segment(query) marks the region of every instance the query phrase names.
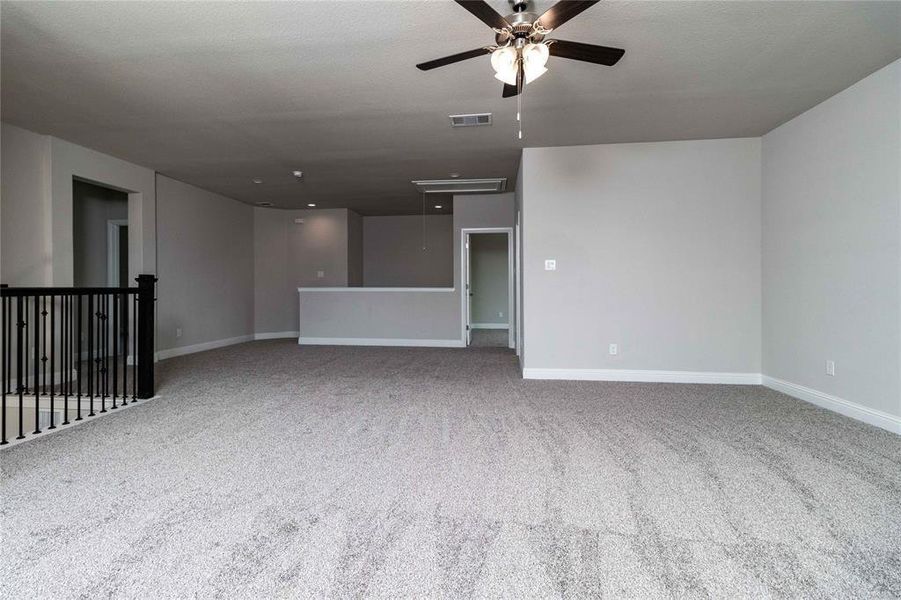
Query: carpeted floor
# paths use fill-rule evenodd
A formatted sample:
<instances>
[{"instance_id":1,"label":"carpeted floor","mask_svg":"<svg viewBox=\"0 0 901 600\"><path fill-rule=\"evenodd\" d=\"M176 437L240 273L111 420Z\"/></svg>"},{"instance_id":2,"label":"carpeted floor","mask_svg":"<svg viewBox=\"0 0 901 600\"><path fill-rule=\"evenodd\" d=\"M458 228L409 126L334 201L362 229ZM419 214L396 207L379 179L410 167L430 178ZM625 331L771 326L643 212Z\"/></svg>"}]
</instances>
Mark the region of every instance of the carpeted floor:
<instances>
[{"instance_id":1,"label":"carpeted floor","mask_svg":"<svg viewBox=\"0 0 901 600\"><path fill-rule=\"evenodd\" d=\"M159 363L159 400L2 452L2 545L0 549L0 598L154 598L463 597L896 598L901 596L901 438L759 387L519 381L514 355L503 349L418 349L299 347L291 341L255 342Z\"/></svg>"},{"instance_id":2,"label":"carpeted floor","mask_svg":"<svg viewBox=\"0 0 901 600\"><path fill-rule=\"evenodd\" d=\"M504 348L508 347L509 341L509 334L507 329L474 329L471 333L471 340L470 345L477 347L495 347Z\"/></svg>"}]
</instances>

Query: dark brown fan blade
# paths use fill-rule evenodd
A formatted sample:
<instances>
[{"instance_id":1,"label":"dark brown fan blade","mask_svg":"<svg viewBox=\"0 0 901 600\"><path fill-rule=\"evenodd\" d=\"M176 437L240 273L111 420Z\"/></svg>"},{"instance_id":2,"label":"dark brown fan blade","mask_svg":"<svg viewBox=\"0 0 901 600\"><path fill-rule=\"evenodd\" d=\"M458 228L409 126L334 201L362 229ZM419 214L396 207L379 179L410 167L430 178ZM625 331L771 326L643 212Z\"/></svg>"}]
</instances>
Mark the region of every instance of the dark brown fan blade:
<instances>
[{"instance_id":1,"label":"dark brown fan blade","mask_svg":"<svg viewBox=\"0 0 901 600\"><path fill-rule=\"evenodd\" d=\"M455 0L460 5L487 25L492 28L503 29L509 28L510 24L498 13L482 0Z\"/></svg>"},{"instance_id":2,"label":"dark brown fan blade","mask_svg":"<svg viewBox=\"0 0 901 600\"><path fill-rule=\"evenodd\" d=\"M491 53L491 48L480 48L425 62L416 65L417 68L424 71L444 66L472 58Z\"/></svg>"},{"instance_id":3,"label":"dark brown fan blade","mask_svg":"<svg viewBox=\"0 0 901 600\"><path fill-rule=\"evenodd\" d=\"M563 40L554 40L549 45L548 49L551 56L555 56L609 66L616 64L624 54L625 50L621 49L582 43Z\"/></svg>"},{"instance_id":4,"label":"dark brown fan blade","mask_svg":"<svg viewBox=\"0 0 901 600\"><path fill-rule=\"evenodd\" d=\"M502 93L502 97L505 98L517 96L521 91L524 85L522 64L520 62L517 78L517 85L504 84Z\"/></svg>"},{"instance_id":5,"label":"dark brown fan blade","mask_svg":"<svg viewBox=\"0 0 901 600\"><path fill-rule=\"evenodd\" d=\"M549 9L539 17L538 22L541 26L547 29L556 29L585 10L596 4L600 0L589 0L581 1L561 0Z\"/></svg>"}]
</instances>

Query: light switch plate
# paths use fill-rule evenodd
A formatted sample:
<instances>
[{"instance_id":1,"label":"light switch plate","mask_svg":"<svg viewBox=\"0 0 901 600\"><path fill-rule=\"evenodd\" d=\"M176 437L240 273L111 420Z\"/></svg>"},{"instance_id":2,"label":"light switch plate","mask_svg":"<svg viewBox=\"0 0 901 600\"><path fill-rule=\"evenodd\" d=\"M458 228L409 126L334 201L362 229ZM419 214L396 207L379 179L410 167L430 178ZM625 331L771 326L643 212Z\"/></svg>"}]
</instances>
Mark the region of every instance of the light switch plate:
<instances>
[{"instance_id":1,"label":"light switch plate","mask_svg":"<svg viewBox=\"0 0 901 600\"><path fill-rule=\"evenodd\" d=\"M834 361L830 360L826 360L826 375L831 376L835 376L835 365Z\"/></svg>"},{"instance_id":2,"label":"light switch plate","mask_svg":"<svg viewBox=\"0 0 901 600\"><path fill-rule=\"evenodd\" d=\"M317 271L317 278L324 278L325 272L321 270Z\"/></svg>"},{"instance_id":3,"label":"light switch plate","mask_svg":"<svg viewBox=\"0 0 901 600\"><path fill-rule=\"evenodd\" d=\"M554 259L547 259L549 260L545 260L545 270L550 271L556 270L556 260Z\"/></svg>"}]
</instances>

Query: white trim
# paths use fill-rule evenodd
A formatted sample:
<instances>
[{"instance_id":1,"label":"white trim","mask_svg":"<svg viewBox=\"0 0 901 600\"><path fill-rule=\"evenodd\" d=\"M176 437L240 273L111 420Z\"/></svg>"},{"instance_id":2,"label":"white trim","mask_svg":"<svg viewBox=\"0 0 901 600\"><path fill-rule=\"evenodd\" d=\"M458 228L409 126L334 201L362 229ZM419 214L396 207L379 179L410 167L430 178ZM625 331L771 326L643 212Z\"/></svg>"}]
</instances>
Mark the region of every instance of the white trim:
<instances>
[{"instance_id":1,"label":"white trim","mask_svg":"<svg viewBox=\"0 0 901 600\"><path fill-rule=\"evenodd\" d=\"M299 331L283 331L281 332L277 332L255 333L253 337L255 341L256 340L284 339L291 338L299 338Z\"/></svg>"},{"instance_id":2,"label":"white trim","mask_svg":"<svg viewBox=\"0 0 901 600\"><path fill-rule=\"evenodd\" d=\"M515 337L515 349L517 357L521 357L522 353L522 299L521 295L522 289L522 282L521 265L522 261L521 224L521 209L517 209L515 226L514 239L515 266L514 281L515 312L513 316L515 327L514 331Z\"/></svg>"},{"instance_id":3,"label":"white trim","mask_svg":"<svg viewBox=\"0 0 901 600\"><path fill-rule=\"evenodd\" d=\"M255 335L246 335L236 337L218 340L191 345L156 351L156 360L164 360L170 358L215 349L254 340Z\"/></svg>"},{"instance_id":4,"label":"white trim","mask_svg":"<svg viewBox=\"0 0 901 600\"><path fill-rule=\"evenodd\" d=\"M488 329L505 330L509 329L509 324L503 323L473 323L469 326L473 329Z\"/></svg>"},{"instance_id":5,"label":"white trim","mask_svg":"<svg viewBox=\"0 0 901 600\"><path fill-rule=\"evenodd\" d=\"M725 372L703 372L681 371L601 369L524 368L523 373L523 379L604 381L670 383L732 384L741 385L761 385L761 375L757 373Z\"/></svg>"},{"instance_id":6,"label":"white trim","mask_svg":"<svg viewBox=\"0 0 901 600\"><path fill-rule=\"evenodd\" d=\"M452 347L457 348L466 346L462 340L454 339L412 339L390 338L337 338L307 337L301 336L298 340L299 345L329 345L352 346L383 346L406 347Z\"/></svg>"},{"instance_id":7,"label":"white trim","mask_svg":"<svg viewBox=\"0 0 901 600\"><path fill-rule=\"evenodd\" d=\"M761 382L766 387L843 415L886 430L901 435L901 418L872 408L804 386L764 375Z\"/></svg>"},{"instance_id":8,"label":"white trim","mask_svg":"<svg viewBox=\"0 0 901 600\"><path fill-rule=\"evenodd\" d=\"M514 246L514 227L487 227L485 228L461 228L460 232L461 248L461 259L460 263L461 275L461 340L467 340L468 311L467 306L467 290L465 284L467 277L467 250L467 234L505 233L507 237L508 281L508 320L515 311L514 283L515 279ZM516 330L508 326L508 347L512 349L516 347Z\"/></svg>"},{"instance_id":9,"label":"white trim","mask_svg":"<svg viewBox=\"0 0 901 600\"><path fill-rule=\"evenodd\" d=\"M447 293L454 292L456 288L420 287L300 287L297 292L406 292Z\"/></svg>"}]
</instances>

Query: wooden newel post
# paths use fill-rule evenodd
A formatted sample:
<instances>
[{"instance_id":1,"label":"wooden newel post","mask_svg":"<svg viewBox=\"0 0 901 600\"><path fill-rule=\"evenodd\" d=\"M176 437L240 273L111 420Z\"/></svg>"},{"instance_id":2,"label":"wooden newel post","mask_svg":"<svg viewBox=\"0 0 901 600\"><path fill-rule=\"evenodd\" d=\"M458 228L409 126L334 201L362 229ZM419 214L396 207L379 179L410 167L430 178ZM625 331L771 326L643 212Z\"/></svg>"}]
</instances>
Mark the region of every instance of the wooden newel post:
<instances>
[{"instance_id":1,"label":"wooden newel post","mask_svg":"<svg viewBox=\"0 0 901 600\"><path fill-rule=\"evenodd\" d=\"M157 279L154 275L142 274L137 277L138 288L137 315L137 343L138 347L137 366L137 397L141 399L153 398L155 392L154 375L154 318L155 284Z\"/></svg>"}]
</instances>

